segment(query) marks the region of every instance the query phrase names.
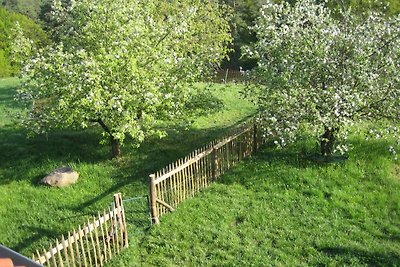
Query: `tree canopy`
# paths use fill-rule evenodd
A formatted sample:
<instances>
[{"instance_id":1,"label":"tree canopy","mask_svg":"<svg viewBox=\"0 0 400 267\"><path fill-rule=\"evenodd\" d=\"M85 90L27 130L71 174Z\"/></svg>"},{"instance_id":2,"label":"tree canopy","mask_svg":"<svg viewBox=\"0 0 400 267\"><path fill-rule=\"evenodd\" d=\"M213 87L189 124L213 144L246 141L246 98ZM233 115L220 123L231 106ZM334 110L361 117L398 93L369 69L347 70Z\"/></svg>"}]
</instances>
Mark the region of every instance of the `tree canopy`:
<instances>
[{"instance_id":1,"label":"tree canopy","mask_svg":"<svg viewBox=\"0 0 400 267\"><path fill-rule=\"evenodd\" d=\"M203 78L211 70L211 66L219 63L227 54L227 45L231 40L224 9L216 3L198 0L161 1L157 0L81 0L64 6L61 1L55 1L52 13L55 27L54 36L57 43L42 50L26 62L22 74L24 83L19 92L20 100L29 103L35 103L23 121L24 125L35 132L40 133L52 128L75 127L87 127L93 123L101 125L105 137L111 140L114 156L120 155L119 144L123 143L127 136L132 137L134 143L138 145L149 135L163 133L156 131L154 127L158 120L173 119L182 115L185 111L186 104L191 101L195 89L189 85Z\"/></svg>"},{"instance_id":2,"label":"tree canopy","mask_svg":"<svg viewBox=\"0 0 400 267\"><path fill-rule=\"evenodd\" d=\"M400 119L400 79L399 75L400 63L400 16L388 17L378 12L370 11L362 16L358 16L349 9L339 10L340 16L333 15L332 11L322 4L317 4L311 0L301 0L292 6L286 3L265 5L254 28L258 39L253 48L247 48L247 54L258 59L258 65L252 74L257 86L249 87L246 93L259 107L262 113L266 133L279 138L278 144L284 145L297 138L302 129L311 128L317 138L321 140L321 154L329 154L333 152L336 137L347 138L348 132L354 129L354 122L383 120L390 123L383 131L371 130L377 136L389 135L394 136L400 141L398 126ZM335 147L343 152L347 150L346 145Z\"/></svg>"},{"instance_id":3,"label":"tree canopy","mask_svg":"<svg viewBox=\"0 0 400 267\"><path fill-rule=\"evenodd\" d=\"M234 39L232 46L233 50L229 54L230 59L223 63L225 68L233 68L238 69L241 67L245 69L250 69L257 65L255 61L243 55L240 49L243 45L248 45L256 41L256 34L248 28L255 26L256 18L261 14L259 13L261 6L270 3L281 3L286 2L293 5L298 1L296 0L219 0L232 8L233 15L231 21L232 34ZM316 0L316 2L327 5L332 11L344 8L351 8L354 12L359 14L369 10L373 10L382 12L388 15L400 14L400 1L396 0L385 0L381 1L373 0L348 0L334 1Z\"/></svg>"}]
</instances>

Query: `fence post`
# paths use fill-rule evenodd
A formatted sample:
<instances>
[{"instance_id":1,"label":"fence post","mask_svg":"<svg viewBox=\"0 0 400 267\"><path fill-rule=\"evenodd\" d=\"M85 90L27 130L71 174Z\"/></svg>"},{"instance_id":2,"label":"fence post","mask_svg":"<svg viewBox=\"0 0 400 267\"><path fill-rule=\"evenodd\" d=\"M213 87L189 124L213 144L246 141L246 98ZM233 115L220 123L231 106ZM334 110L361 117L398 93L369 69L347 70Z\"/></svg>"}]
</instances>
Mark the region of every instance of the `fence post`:
<instances>
[{"instance_id":1,"label":"fence post","mask_svg":"<svg viewBox=\"0 0 400 267\"><path fill-rule=\"evenodd\" d=\"M257 137L257 121L254 117L253 128L253 153L255 153L257 151L258 147L257 140L258 142Z\"/></svg>"},{"instance_id":2,"label":"fence post","mask_svg":"<svg viewBox=\"0 0 400 267\"><path fill-rule=\"evenodd\" d=\"M225 76L225 80L224 82L226 85L228 78L229 68L228 70L227 68Z\"/></svg>"},{"instance_id":3,"label":"fence post","mask_svg":"<svg viewBox=\"0 0 400 267\"><path fill-rule=\"evenodd\" d=\"M217 151L214 145L212 148L211 158L212 176L212 181L215 181L217 177L216 178L217 174L217 166L218 164L216 152Z\"/></svg>"},{"instance_id":4,"label":"fence post","mask_svg":"<svg viewBox=\"0 0 400 267\"><path fill-rule=\"evenodd\" d=\"M125 212L123 204L122 197L121 193L116 193L118 194L114 194L114 205L118 212L118 216L121 221L120 222L121 227L122 225L123 235L123 245L124 247L128 247L129 244L128 239L127 224L126 226Z\"/></svg>"},{"instance_id":5,"label":"fence post","mask_svg":"<svg viewBox=\"0 0 400 267\"><path fill-rule=\"evenodd\" d=\"M159 219L156 204L157 195L155 183L155 174L152 174L148 177L150 177L150 203L151 215L152 223L155 224L159 224Z\"/></svg>"}]
</instances>

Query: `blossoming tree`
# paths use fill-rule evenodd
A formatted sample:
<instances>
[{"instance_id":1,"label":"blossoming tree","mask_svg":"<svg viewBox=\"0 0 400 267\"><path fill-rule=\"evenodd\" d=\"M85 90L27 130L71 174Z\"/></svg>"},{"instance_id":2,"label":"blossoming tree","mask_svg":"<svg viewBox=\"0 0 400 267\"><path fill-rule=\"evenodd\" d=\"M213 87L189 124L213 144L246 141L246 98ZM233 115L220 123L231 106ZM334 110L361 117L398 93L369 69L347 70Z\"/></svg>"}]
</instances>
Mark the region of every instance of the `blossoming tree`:
<instances>
[{"instance_id":1,"label":"blossoming tree","mask_svg":"<svg viewBox=\"0 0 400 267\"><path fill-rule=\"evenodd\" d=\"M23 84L19 92L19 99L31 107L21 123L35 132L41 133L52 128L75 127L85 128L94 122L102 126L104 138L111 140L113 156L120 156L120 146L127 136L131 136L135 144L139 144L149 135L157 133L154 126L158 120L175 118L184 112L186 103L191 100L193 89L189 85L205 76L212 65L218 64L227 54L226 46L231 40L223 8L213 1L191 0L162 1L156 0L82 0L70 2L66 5L54 0L52 14L55 26L54 37L56 44L39 51L26 61L22 72Z\"/></svg>"},{"instance_id":2,"label":"blossoming tree","mask_svg":"<svg viewBox=\"0 0 400 267\"><path fill-rule=\"evenodd\" d=\"M370 129L376 136L391 135L399 139L400 106L400 16L390 18L372 11L361 18L352 14L351 10L341 10L334 14L322 4L318 4L311 0L301 0L292 6L286 3L265 5L254 29L257 33L258 41L252 48L245 48L247 54L258 59L258 66L252 75L256 86L250 86L245 93L260 107L266 134L279 137L278 145L283 145L296 139L300 130L306 128L311 129L320 142L321 154L327 155L338 149L344 152L348 149L345 144L335 145L335 139L346 138L351 130L356 130L355 123L362 121L373 121L375 126L377 121L382 121L386 125L384 129Z\"/></svg>"}]
</instances>

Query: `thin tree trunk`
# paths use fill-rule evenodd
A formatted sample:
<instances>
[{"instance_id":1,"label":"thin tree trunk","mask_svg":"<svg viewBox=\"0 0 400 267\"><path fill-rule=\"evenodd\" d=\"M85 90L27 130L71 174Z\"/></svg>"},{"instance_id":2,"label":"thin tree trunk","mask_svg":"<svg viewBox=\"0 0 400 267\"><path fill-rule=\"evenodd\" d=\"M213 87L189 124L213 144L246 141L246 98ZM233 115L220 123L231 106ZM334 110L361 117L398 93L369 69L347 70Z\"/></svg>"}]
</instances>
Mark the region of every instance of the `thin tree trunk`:
<instances>
[{"instance_id":1,"label":"thin tree trunk","mask_svg":"<svg viewBox=\"0 0 400 267\"><path fill-rule=\"evenodd\" d=\"M335 140L336 140L335 133L337 130L336 128L332 128L328 127L325 126L325 131L323 135L321 136L320 147L320 151L323 156L328 156L332 154L333 152Z\"/></svg>"},{"instance_id":2,"label":"thin tree trunk","mask_svg":"<svg viewBox=\"0 0 400 267\"><path fill-rule=\"evenodd\" d=\"M115 137L110 136L110 138L112 149L112 154L114 158L117 158L121 155L120 142L119 140L114 138Z\"/></svg>"},{"instance_id":3,"label":"thin tree trunk","mask_svg":"<svg viewBox=\"0 0 400 267\"><path fill-rule=\"evenodd\" d=\"M94 120L94 121L99 123L105 132L109 135L110 139L112 154L112 155L114 158L118 158L121 154L120 143L119 139L115 139L112 134L111 131L107 125L100 119L96 120Z\"/></svg>"}]
</instances>

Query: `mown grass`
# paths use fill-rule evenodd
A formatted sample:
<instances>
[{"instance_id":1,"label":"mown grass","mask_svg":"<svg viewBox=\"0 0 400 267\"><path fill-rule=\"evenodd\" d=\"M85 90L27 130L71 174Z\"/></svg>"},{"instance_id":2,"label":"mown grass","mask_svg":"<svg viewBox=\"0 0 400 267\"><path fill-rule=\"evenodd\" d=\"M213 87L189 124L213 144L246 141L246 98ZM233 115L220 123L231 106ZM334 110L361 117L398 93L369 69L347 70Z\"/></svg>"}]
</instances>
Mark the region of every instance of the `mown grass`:
<instances>
[{"instance_id":1,"label":"mown grass","mask_svg":"<svg viewBox=\"0 0 400 267\"><path fill-rule=\"evenodd\" d=\"M222 135L237 123L255 112L254 106L239 98L239 86L213 86L209 89L215 101L224 103L223 110L213 111L210 115L197 118L192 125L173 130L168 129L169 136L163 139L149 138L138 150L128 145L123 147L123 157L117 161L110 158L110 147L100 145L100 129L95 127L84 131L65 130L52 132L47 135L26 139L27 132L16 124L13 119L22 107L12 100L19 83L18 79L0 79L0 243L29 256L34 250L43 246L47 247L57 238L85 222L99 210L109 207L116 192L122 192L125 198L145 195L148 191L148 175L217 137ZM78 183L68 188L56 189L38 185L39 180L55 168L69 164L81 174ZM148 215L145 202L142 198L140 205L141 211L136 211L134 206L128 203L127 208L131 215L132 224L143 223L139 226L148 226Z\"/></svg>"},{"instance_id":2,"label":"mown grass","mask_svg":"<svg viewBox=\"0 0 400 267\"><path fill-rule=\"evenodd\" d=\"M312 266L400 266L400 179L399 164L387 152L388 144L384 141L363 141L357 137L353 137L352 141L355 146L348 158L334 157L329 160L321 160L316 155L314 144L309 142L298 143L284 150L278 150L270 146L264 147L257 155L244 161L225 175L217 182L194 198L186 201L174 212L163 217L159 226L153 227L141 244L139 254L134 250L129 250L114 262L112 266Z\"/></svg>"},{"instance_id":3,"label":"mown grass","mask_svg":"<svg viewBox=\"0 0 400 267\"><path fill-rule=\"evenodd\" d=\"M143 209L136 212L132 201L125 204L130 215L131 247L111 262L110 266L321 266L400 266L400 164L389 155L386 141L363 141L357 136L352 136L352 142L355 146L348 158L334 157L329 160L321 160L316 154L314 142L302 141L282 151L267 145L254 156L244 161L203 192L180 205L176 211L163 217L160 225L141 233L148 219L145 200L141 200ZM99 145L98 128L82 131L61 131L30 139L25 138L25 131L12 123L11 116L22 108L11 101L18 79L0 80L0 242L28 255L35 249L50 242L83 222L91 215L110 204L113 193L120 191L127 197L147 195L147 175L222 134L239 121L253 113L255 108L238 98L238 87L213 86L210 90L226 103L224 109L196 120L191 127L168 131L170 135L165 139L150 138L138 150L125 145L123 158L117 161L109 158L109 147ZM44 175L56 167L70 164L79 171L81 176L77 184L65 189L53 189L36 184Z\"/></svg>"}]
</instances>

